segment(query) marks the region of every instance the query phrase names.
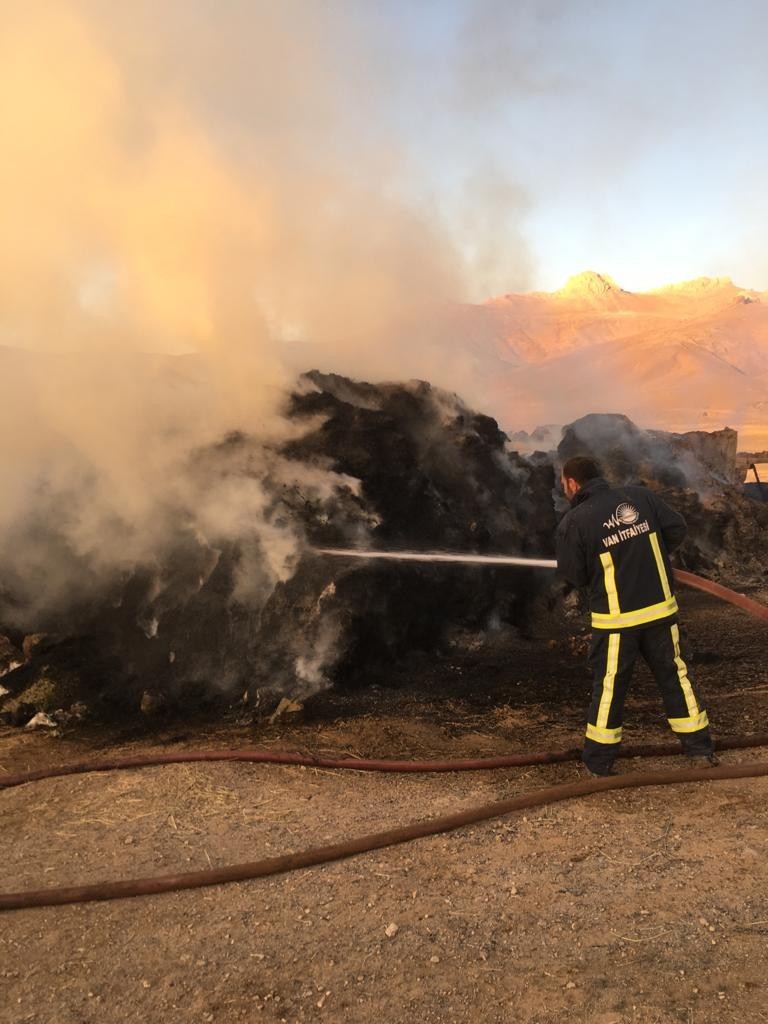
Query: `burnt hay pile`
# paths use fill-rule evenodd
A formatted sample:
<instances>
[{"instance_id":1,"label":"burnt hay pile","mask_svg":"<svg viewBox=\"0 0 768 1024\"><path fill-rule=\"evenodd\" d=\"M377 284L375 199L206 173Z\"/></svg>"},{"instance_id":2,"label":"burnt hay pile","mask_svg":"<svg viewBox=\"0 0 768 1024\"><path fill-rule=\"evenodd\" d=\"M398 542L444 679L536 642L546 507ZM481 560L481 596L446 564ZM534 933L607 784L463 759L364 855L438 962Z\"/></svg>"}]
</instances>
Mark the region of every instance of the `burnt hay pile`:
<instances>
[{"instance_id":1,"label":"burnt hay pile","mask_svg":"<svg viewBox=\"0 0 768 1024\"><path fill-rule=\"evenodd\" d=\"M625 415L591 414L566 427L557 452L561 462L574 454L587 454L597 457L611 483L618 484L640 483L653 489L685 516L690 532L674 559L679 567L741 587L748 586L765 587L768 582L768 506L746 497L740 483L743 474L737 470L737 433L729 428L709 433L699 431L683 434L639 430Z\"/></svg>"},{"instance_id":2,"label":"burnt hay pile","mask_svg":"<svg viewBox=\"0 0 768 1024\"><path fill-rule=\"evenodd\" d=\"M561 499L555 495L558 462L576 452L597 455L613 482L640 481L656 488L687 516L692 532L679 556L684 566L726 579L765 583L768 560L768 508L748 501L734 485L730 434L676 436L641 431L623 416L590 416L565 429L558 451L520 457L493 420L469 409L457 398L423 383L370 385L312 371L301 380L286 411L295 428L292 440L273 450L239 433L190 456L187 472L199 488L227 495L231 483L252 480L266 496L262 524L223 541L186 527L181 515L173 544L158 552L154 562L96 585L63 608L38 610L31 619L10 578L0 575L0 670L6 719L22 725L41 710L59 720L87 715L99 719L162 708L173 714L204 708L213 715L247 696L249 708L269 711L281 696L302 698L332 684L350 687L385 678L392 665L416 651L432 652L457 630L477 634L496 628L545 636L547 612L563 591L548 572L456 565L408 564L328 558L315 554L313 547L460 551L551 557Z\"/></svg>"}]
</instances>

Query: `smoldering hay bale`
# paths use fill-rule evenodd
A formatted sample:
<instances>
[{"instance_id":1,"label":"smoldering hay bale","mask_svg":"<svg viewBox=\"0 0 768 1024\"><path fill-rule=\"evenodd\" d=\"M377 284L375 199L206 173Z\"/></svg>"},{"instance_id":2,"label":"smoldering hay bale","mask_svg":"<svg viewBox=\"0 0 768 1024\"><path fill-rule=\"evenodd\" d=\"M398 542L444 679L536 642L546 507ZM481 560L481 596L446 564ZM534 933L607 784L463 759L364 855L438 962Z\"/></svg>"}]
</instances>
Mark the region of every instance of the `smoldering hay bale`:
<instances>
[{"instance_id":1,"label":"smoldering hay bale","mask_svg":"<svg viewBox=\"0 0 768 1024\"><path fill-rule=\"evenodd\" d=\"M88 702L96 715L138 708L146 691L163 698L144 701L146 707L171 709L207 703L228 703L242 694L303 697L333 682L363 683L413 649L431 650L454 625L482 631L491 622L524 625L536 587L532 572L425 565L410 567L326 559L313 553L312 546L409 548L535 554L551 552L555 520L552 505L553 470L549 463L527 461L507 450L506 438L494 421L467 408L458 398L423 383L371 385L313 372L302 379L286 412L299 437L267 450L255 437L235 433L191 454L184 470L187 499L221 506L237 519L237 506L251 485L259 490L258 522L243 521L221 536L202 530L203 516L190 517L188 505L164 511L177 526L151 562L101 581L68 605L40 610L36 621L25 623L49 638L6 682L21 703L42 677L55 684L45 690L47 711L59 700ZM5 593L0 622L13 620L14 594ZM216 525L228 517L217 507Z\"/></svg>"},{"instance_id":2,"label":"smoldering hay bale","mask_svg":"<svg viewBox=\"0 0 768 1024\"><path fill-rule=\"evenodd\" d=\"M768 510L744 499L727 479L731 438L708 435L689 444L678 436L642 431L624 417L588 416L565 430L558 454L518 456L495 421L468 408L459 398L422 382L372 385L313 371L300 379L285 413L294 427L291 440L268 446L246 433L234 433L189 454L184 473L187 500L216 510L205 533L206 516L190 519L188 505L164 511L176 528L152 560L101 580L66 606L43 609L21 629L13 616L19 605L6 577L0 593L0 633L9 637L4 684L11 692L4 705L29 713L85 702L94 716L108 716L143 707L172 713L206 704L212 714L248 693L251 706L269 712L280 697L303 698L331 684L355 686L386 677L394 662L418 651L432 652L456 629L478 633L503 625L539 632L547 626L534 617L553 602L552 575L531 570L348 560L319 556L314 547L452 551L552 557L557 515L555 472L568 454L593 454L602 460L612 483L643 482L655 488L687 516L692 531L681 552L683 566L733 578L736 571L765 575ZM21 650L25 632L37 634Z\"/></svg>"},{"instance_id":3,"label":"smoldering hay bale","mask_svg":"<svg viewBox=\"0 0 768 1024\"><path fill-rule=\"evenodd\" d=\"M530 462L507 450L506 438L494 420L471 411L456 397L422 382L373 386L315 372L305 376L310 389L294 396L291 416L319 424L286 448L286 454L305 463L330 464L335 471L361 480L361 497L374 522L358 545L389 550L446 550L468 552L501 552L536 555L552 551L555 520L551 497L554 479L550 464ZM415 565L349 562L307 556L300 572L276 587L262 614L264 674L256 682L295 675L298 688L309 692L321 682L362 683L386 672L392 661L410 650L432 650L454 625L483 631L491 621L524 626L534 596L547 579L528 571L423 564ZM307 536L316 546L347 546L349 538L332 523L315 522L307 524Z\"/></svg>"},{"instance_id":4,"label":"smoldering hay bale","mask_svg":"<svg viewBox=\"0 0 768 1024\"><path fill-rule=\"evenodd\" d=\"M639 483L651 487L686 517L689 533L676 557L681 567L715 576L735 585L764 584L768 581L768 508L746 498L740 484L741 475L737 458L737 432L727 428L709 433L698 431L681 434L641 429L625 416L617 414L590 414L565 427L556 453L560 463L575 455L587 455L597 459L609 481L615 485Z\"/></svg>"},{"instance_id":5,"label":"smoldering hay bale","mask_svg":"<svg viewBox=\"0 0 768 1024\"><path fill-rule=\"evenodd\" d=\"M600 460L616 483L624 483L643 478L662 486L698 489L707 492L740 482L737 467L737 432L729 428L713 432L695 431L680 434L639 428L626 416L619 414L587 414L564 428L558 448L558 456L564 460L576 454L592 455Z\"/></svg>"}]
</instances>

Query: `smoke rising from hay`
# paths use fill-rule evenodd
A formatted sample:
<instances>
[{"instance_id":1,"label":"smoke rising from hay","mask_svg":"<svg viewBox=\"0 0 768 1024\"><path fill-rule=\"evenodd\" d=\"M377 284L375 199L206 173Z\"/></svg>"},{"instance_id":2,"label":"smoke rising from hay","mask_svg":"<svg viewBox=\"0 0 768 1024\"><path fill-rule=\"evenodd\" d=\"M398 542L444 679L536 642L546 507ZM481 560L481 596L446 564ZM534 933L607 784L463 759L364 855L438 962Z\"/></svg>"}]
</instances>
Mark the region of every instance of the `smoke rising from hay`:
<instances>
[{"instance_id":1,"label":"smoke rising from hay","mask_svg":"<svg viewBox=\"0 0 768 1024\"><path fill-rule=\"evenodd\" d=\"M291 432L281 410L298 371L316 365L371 378L421 376L451 382L451 368L441 356L433 310L463 293L464 260L425 197L410 194L408 158L395 144L375 106L360 101L372 79L363 38L352 8L296 3L197 3L134 4L122 11L99 0L6 2L0 48L0 126L8 159L0 161L3 231L0 237L0 368L7 385L0 421L3 498L0 508L0 592L4 616L32 629L52 613L116 593L137 566L150 567L157 579L146 622L154 623L163 590L175 593L163 561L181 533L199 554L199 572L186 588L203 587L222 543L241 540L253 556L243 564L236 595L246 602L289 573L302 539L289 524L272 518L272 501L258 480L275 469L274 445ZM236 429L260 438L265 464L218 479L199 476L195 455ZM280 470L316 494L350 483L294 464Z\"/></svg>"}]
</instances>

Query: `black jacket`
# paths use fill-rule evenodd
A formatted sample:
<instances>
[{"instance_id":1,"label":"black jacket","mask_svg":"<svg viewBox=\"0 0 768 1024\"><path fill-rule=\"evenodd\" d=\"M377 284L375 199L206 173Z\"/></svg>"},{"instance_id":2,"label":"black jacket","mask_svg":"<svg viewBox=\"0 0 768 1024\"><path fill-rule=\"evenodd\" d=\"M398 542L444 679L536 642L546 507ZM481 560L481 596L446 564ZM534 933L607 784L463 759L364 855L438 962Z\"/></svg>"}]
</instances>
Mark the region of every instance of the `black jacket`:
<instances>
[{"instance_id":1,"label":"black jacket","mask_svg":"<svg viewBox=\"0 0 768 1024\"><path fill-rule=\"evenodd\" d=\"M668 553L681 543L686 533L685 520L649 489L638 486L611 488L604 479L596 478L584 485L572 499L572 507L560 523L557 533L557 560L559 572L576 587L588 589L593 628L613 631L641 626L673 617L678 613Z\"/></svg>"}]
</instances>

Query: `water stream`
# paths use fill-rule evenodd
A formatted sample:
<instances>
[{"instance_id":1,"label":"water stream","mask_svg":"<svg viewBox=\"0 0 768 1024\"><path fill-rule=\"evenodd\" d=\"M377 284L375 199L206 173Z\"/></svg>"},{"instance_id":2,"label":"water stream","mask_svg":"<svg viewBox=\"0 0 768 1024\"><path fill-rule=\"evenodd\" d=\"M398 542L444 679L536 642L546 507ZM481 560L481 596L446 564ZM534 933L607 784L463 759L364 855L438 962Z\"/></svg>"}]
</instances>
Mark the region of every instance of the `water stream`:
<instances>
[{"instance_id":1,"label":"water stream","mask_svg":"<svg viewBox=\"0 0 768 1024\"><path fill-rule=\"evenodd\" d=\"M469 554L449 552L383 551L374 551L354 549L313 548L314 553L331 556L366 559L374 559L421 562L441 562L533 567L555 569L557 561L549 559L528 558L516 556Z\"/></svg>"}]
</instances>

